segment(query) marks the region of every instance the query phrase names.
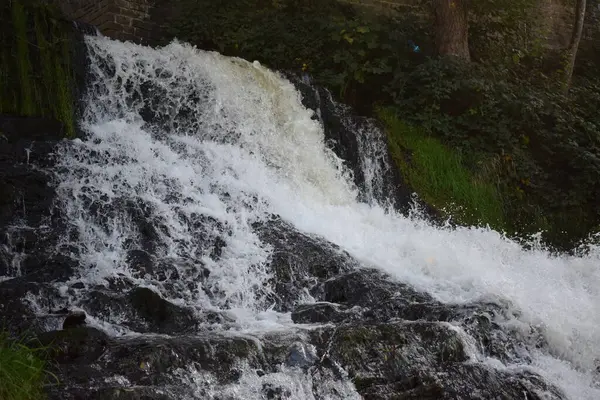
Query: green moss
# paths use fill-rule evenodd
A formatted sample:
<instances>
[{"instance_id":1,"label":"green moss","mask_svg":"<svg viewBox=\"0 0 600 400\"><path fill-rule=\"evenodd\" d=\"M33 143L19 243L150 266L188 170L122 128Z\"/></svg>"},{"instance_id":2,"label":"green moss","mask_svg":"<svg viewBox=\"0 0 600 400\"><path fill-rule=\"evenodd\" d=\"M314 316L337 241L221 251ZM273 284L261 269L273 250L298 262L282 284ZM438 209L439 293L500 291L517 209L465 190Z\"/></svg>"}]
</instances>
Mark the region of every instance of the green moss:
<instances>
[{"instance_id":1,"label":"green moss","mask_svg":"<svg viewBox=\"0 0 600 400\"><path fill-rule=\"evenodd\" d=\"M39 400L45 398L43 387L46 381L45 362L41 356L42 349L32 349L19 342L11 340L6 333L0 333L0 399L5 400Z\"/></svg>"},{"instance_id":2,"label":"green moss","mask_svg":"<svg viewBox=\"0 0 600 400\"><path fill-rule=\"evenodd\" d=\"M503 204L501 196L496 186L486 180L471 173L464 165L461 155L453 151L434 138L427 136L422 130L404 123L388 110L379 110L378 116L386 125L387 136L393 159L407 182L420 196L423 200L447 216L451 216L461 223L471 225L489 224L492 228L500 230L504 228Z\"/></svg>"},{"instance_id":3,"label":"green moss","mask_svg":"<svg viewBox=\"0 0 600 400\"><path fill-rule=\"evenodd\" d=\"M21 95L20 112L24 115L35 115L34 92L32 85L32 70L29 52L29 48L27 34L27 15L23 5L18 1L14 1L12 7L12 18L16 41L17 59Z\"/></svg>"},{"instance_id":4,"label":"green moss","mask_svg":"<svg viewBox=\"0 0 600 400\"><path fill-rule=\"evenodd\" d=\"M42 74L42 84L45 90L45 97L42 101L51 106L54 104L51 92L51 85L54 76L53 65L54 61L53 58L52 47L46 38L45 33L45 29L47 26L47 22L46 15L41 12L36 12L34 18L36 39L39 50L40 65Z\"/></svg>"},{"instance_id":5,"label":"green moss","mask_svg":"<svg viewBox=\"0 0 600 400\"><path fill-rule=\"evenodd\" d=\"M75 136L74 121L73 96L71 90L72 84L70 66L67 62L63 68L63 60L70 60L70 47L68 39L64 33L59 37L61 40L61 52L57 54L54 62L55 70L57 105L55 116L64 124L66 131L66 136L71 138Z\"/></svg>"},{"instance_id":6,"label":"green moss","mask_svg":"<svg viewBox=\"0 0 600 400\"><path fill-rule=\"evenodd\" d=\"M75 133L74 125L73 82L70 61L70 26L65 21L61 21L57 9L39 1L15 0L0 7L0 18L8 22L0 27L0 112L4 113L55 118L64 124L66 136L73 137Z\"/></svg>"},{"instance_id":7,"label":"green moss","mask_svg":"<svg viewBox=\"0 0 600 400\"><path fill-rule=\"evenodd\" d=\"M6 42L7 36L5 29L0 29L0 113L6 112L9 108L10 100L9 102L10 92L8 87L9 67L8 53L5 49L9 46Z\"/></svg>"}]
</instances>

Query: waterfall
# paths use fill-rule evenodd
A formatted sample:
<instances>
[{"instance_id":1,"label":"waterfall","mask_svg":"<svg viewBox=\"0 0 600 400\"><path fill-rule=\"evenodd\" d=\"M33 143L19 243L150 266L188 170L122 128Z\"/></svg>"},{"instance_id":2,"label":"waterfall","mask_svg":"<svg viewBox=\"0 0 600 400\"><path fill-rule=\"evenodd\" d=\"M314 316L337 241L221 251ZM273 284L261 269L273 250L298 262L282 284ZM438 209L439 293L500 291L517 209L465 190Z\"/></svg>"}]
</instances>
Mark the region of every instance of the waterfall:
<instances>
[{"instance_id":1,"label":"waterfall","mask_svg":"<svg viewBox=\"0 0 600 400\"><path fill-rule=\"evenodd\" d=\"M380 179L388 170L383 133L373 124L346 121L347 128L356 131L363 184L357 184L349 167L326 143L321 120L302 104L301 95L290 81L257 63L226 57L177 42L155 49L98 37L86 37L91 67L82 128L87 136L60 145L54 172L58 195L56 204L65 214L68 224L60 243L79 264L74 276L58 284L62 305L86 310L92 324L116 336L218 332L238 338L254 338L267 347L267 336L314 329L317 324L295 324L289 311L302 304L315 302L316 291L294 289L298 278L310 283L313 275L290 275L284 283L271 266L276 259L293 257L266 239L280 226L290 226L295 231L281 236L306 241L305 256L318 242L339 259L348 273L361 268L374 269L448 307L494 303L503 308L494 321L520 352L500 357L480 353L480 345L466 326L442 321L443 328L460 337L471 362L507 374L535 372L573 399L600 399L595 373L600 344L600 251L583 256L554 256L541 249L526 250L494 231L478 228L438 228L426 221L394 212L386 202L387 184ZM175 374L199 398L257 398L266 385L279 384L290 399L325 398L361 398L343 370L334 377L288 365L265 376L242 364L237 383L218 386L217 378L190 365ZM184 325L163 332L136 321L122 304L121 291L149 289L182 311ZM315 361L310 349L302 348L303 359ZM276 281L290 289L281 290L274 286Z\"/></svg>"}]
</instances>

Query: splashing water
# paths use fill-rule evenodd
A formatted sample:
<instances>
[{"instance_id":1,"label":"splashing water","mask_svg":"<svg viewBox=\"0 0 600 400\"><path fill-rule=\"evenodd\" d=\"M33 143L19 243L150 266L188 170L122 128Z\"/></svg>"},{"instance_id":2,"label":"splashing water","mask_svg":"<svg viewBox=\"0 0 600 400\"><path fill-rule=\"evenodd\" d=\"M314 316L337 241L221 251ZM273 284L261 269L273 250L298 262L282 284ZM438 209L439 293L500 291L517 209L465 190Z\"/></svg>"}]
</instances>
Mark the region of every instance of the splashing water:
<instances>
[{"instance_id":1,"label":"splashing water","mask_svg":"<svg viewBox=\"0 0 600 400\"><path fill-rule=\"evenodd\" d=\"M301 231L317 235L342 247L366 266L378 268L444 302L499 301L509 303L514 318L503 322L508 329L527 331L531 325L542 330L549 344L550 353L532 354L534 370L563 389L571 399L600 399L593 375L600 345L600 252L594 251L585 257L555 256L538 249L527 251L493 231L476 228L439 229L416 217L404 217L376 203L358 202L359 192L339 158L325 146L321 126L301 103L299 94L291 83L258 64L203 51L175 42L159 50L97 37L87 37L93 78L82 124L89 137L64 147L58 168L60 201L74 227L81 264L80 276L73 278L89 285L103 285L111 277L126 275L140 285L153 287L174 302L201 309L228 310L236 320L240 331L284 329L292 324L288 314L271 311L267 302L271 248L261 242L251 226L275 213ZM211 272L206 283L168 290L163 284L134 275L126 261L129 249L136 246L152 252L158 257L190 262L197 267L179 270L183 280L195 281L200 264ZM130 202L156 225L155 243L144 243L143 228L130 216L113 210ZM376 192L379 164L372 156L362 159L368 190ZM215 262L201 242L220 236L227 244L221 258ZM195 228L193 222L200 214L213 219L212 228ZM294 389L301 397L307 382ZM360 140L368 140L370 132L360 133ZM282 372L282 379L294 379Z\"/></svg>"}]
</instances>

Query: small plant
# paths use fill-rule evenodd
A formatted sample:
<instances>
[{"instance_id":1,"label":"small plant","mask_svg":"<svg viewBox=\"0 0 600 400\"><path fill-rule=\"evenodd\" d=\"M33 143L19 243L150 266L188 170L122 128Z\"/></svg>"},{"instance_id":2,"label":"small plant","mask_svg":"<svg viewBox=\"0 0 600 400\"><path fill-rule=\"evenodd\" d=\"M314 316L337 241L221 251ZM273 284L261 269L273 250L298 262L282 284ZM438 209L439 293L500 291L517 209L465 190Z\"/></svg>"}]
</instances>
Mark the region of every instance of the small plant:
<instances>
[{"instance_id":1,"label":"small plant","mask_svg":"<svg viewBox=\"0 0 600 400\"><path fill-rule=\"evenodd\" d=\"M45 398L44 389L47 373L45 369L46 364L43 358L43 349L39 349L31 348L19 341L12 340L6 332L0 332L0 399L5 400L39 400Z\"/></svg>"}]
</instances>

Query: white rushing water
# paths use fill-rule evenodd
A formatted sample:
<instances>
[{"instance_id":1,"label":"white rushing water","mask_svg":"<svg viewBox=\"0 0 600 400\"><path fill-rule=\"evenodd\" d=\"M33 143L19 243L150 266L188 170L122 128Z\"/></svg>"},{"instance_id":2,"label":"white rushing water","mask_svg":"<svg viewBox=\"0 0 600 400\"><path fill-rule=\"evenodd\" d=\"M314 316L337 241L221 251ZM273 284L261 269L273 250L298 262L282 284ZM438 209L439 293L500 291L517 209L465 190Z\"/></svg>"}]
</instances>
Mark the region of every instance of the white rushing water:
<instances>
[{"instance_id":1,"label":"white rushing water","mask_svg":"<svg viewBox=\"0 0 600 400\"><path fill-rule=\"evenodd\" d=\"M87 37L95 81L82 125L90 136L68 148L61 157L61 181L59 190L71 221L75 221L81 238L82 264L81 281L98 283L116 274L132 275L125 263L126 251L138 228L118 215L106 215L107 224L101 226L89 215L90 201L109 205L125 197L136 197L152 207L162 227L160 255L174 259L195 253L211 272L209 285L215 296L210 300L202 290L186 289L170 300L216 310L227 309L237 320L241 331L284 329L292 323L288 315L270 311L265 301L269 289L263 286L270 276L266 267L271 251L254 233L250 225L276 213L303 232L318 235L342 247L365 265L379 268L446 303L460 303L481 300L506 300L517 315L505 324L526 334L530 325L541 328L550 344L552 354L535 354L532 368L563 389L571 399L600 399L593 372L600 347L600 252L594 250L586 257L553 256L542 250L527 251L493 231L473 228L439 229L416 217L404 217L376 204L358 203L358 189L353 185L340 160L324 145L323 131L318 121L311 118L313 112L304 108L292 84L260 65L175 43L158 50L98 37ZM229 232L223 255L217 263L204 252L186 221L196 214L209 215L222 223ZM160 96L151 112L164 117L164 125L145 126L140 116L145 112L139 97L150 86ZM115 64L112 72L103 67L103 59ZM378 178L370 169L364 175L371 180ZM369 169L369 160L363 160L363 167Z\"/></svg>"}]
</instances>

